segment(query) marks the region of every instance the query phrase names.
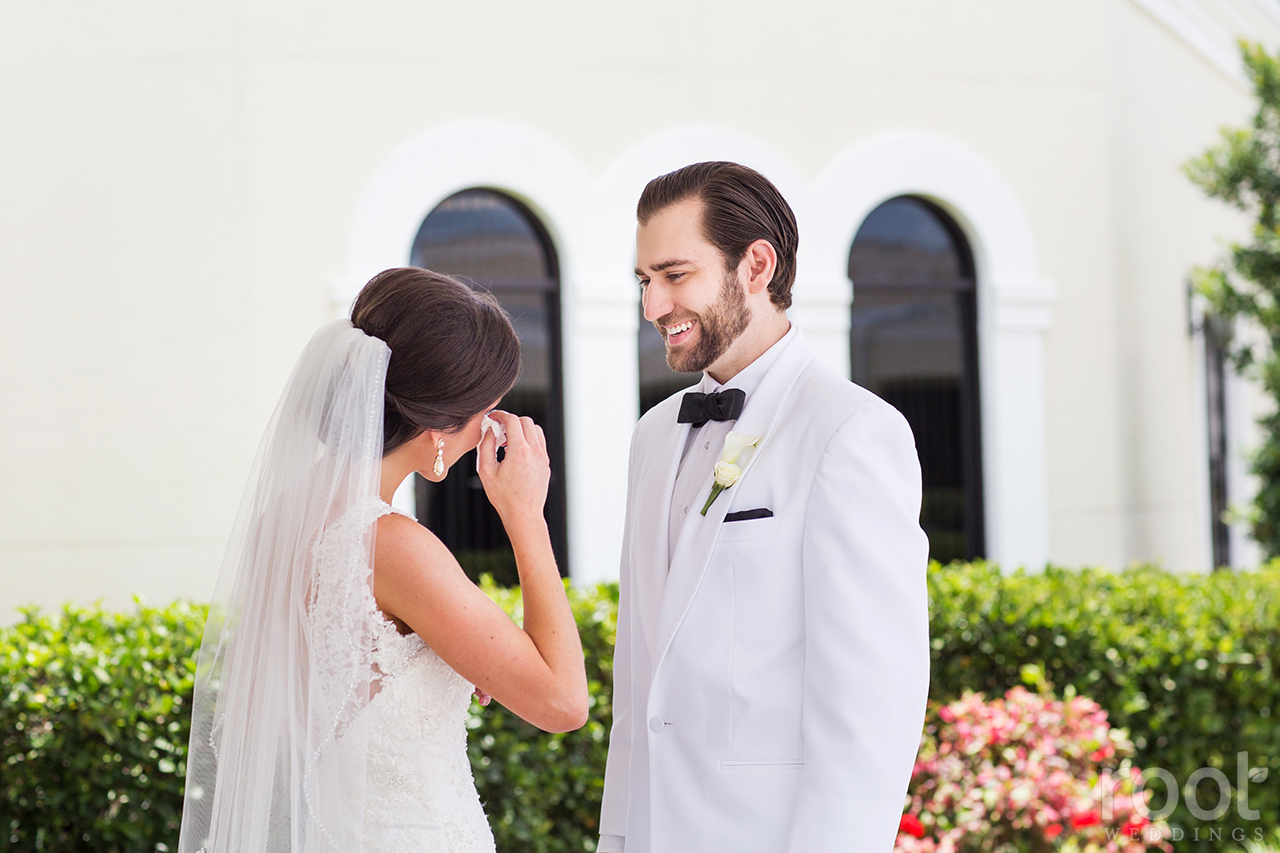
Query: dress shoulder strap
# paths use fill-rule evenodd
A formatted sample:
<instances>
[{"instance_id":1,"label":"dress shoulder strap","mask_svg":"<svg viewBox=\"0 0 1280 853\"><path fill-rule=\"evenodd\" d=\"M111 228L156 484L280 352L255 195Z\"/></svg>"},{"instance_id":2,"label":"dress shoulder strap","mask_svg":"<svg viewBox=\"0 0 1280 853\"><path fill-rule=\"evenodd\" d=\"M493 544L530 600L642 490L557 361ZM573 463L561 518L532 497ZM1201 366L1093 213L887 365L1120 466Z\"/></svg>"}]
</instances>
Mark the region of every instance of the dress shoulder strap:
<instances>
[{"instance_id":1,"label":"dress shoulder strap","mask_svg":"<svg viewBox=\"0 0 1280 853\"><path fill-rule=\"evenodd\" d=\"M416 522L419 520L411 514L405 511L383 501L379 497L378 502L380 506L379 518L392 513L399 514Z\"/></svg>"}]
</instances>

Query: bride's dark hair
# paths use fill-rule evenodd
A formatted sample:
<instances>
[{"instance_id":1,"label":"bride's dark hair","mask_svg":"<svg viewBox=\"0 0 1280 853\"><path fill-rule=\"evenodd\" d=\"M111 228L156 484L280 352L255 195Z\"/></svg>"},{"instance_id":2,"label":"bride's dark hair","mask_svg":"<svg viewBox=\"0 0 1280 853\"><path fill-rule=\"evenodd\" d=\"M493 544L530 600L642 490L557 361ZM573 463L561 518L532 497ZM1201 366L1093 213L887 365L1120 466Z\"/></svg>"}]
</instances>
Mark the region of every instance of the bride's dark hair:
<instances>
[{"instance_id":1,"label":"bride's dark hair","mask_svg":"<svg viewBox=\"0 0 1280 853\"><path fill-rule=\"evenodd\" d=\"M354 326L386 343L391 351L386 377L383 456L427 430L453 431L459 429L510 390L520 370L520 345L508 317L491 293L474 290L455 278L418 267L388 269L369 280L354 302L350 318Z\"/></svg>"}]
</instances>

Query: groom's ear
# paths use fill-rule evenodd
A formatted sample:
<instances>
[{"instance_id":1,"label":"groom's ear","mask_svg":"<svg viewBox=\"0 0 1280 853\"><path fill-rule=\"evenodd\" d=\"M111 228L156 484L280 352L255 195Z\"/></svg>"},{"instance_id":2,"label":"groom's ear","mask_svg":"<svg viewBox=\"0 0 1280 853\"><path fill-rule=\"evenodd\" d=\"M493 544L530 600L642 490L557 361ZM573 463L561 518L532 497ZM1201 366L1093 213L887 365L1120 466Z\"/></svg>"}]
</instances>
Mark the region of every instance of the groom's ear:
<instances>
[{"instance_id":1,"label":"groom's ear","mask_svg":"<svg viewBox=\"0 0 1280 853\"><path fill-rule=\"evenodd\" d=\"M777 252L771 243L764 239L757 239L746 248L740 270L745 266L745 275L748 293L757 294L767 290L777 269Z\"/></svg>"}]
</instances>

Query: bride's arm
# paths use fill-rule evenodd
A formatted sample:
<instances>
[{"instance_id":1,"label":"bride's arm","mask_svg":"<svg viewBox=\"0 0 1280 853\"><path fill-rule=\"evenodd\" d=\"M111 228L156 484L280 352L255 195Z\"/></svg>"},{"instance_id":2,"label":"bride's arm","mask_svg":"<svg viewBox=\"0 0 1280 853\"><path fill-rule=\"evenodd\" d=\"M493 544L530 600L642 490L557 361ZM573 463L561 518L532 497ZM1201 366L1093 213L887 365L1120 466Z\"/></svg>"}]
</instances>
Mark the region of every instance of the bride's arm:
<instances>
[{"instance_id":1,"label":"bride's arm","mask_svg":"<svg viewBox=\"0 0 1280 853\"><path fill-rule=\"evenodd\" d=\"M549 464L542 432L530 419L494 412L508 432L504 462L496 462L496 439L488 432L480 446L480 477L512 543L521 582L524 610L523 630L467 578L451 553L430 531L403 516L387 515L378 524L375 559L375 596L382 611L406 623L454 670L523 719L549 732L578 729L587 720L588 692L580 639L555 562L542 510L549 480Z\"/></svg>"}]
</instances>

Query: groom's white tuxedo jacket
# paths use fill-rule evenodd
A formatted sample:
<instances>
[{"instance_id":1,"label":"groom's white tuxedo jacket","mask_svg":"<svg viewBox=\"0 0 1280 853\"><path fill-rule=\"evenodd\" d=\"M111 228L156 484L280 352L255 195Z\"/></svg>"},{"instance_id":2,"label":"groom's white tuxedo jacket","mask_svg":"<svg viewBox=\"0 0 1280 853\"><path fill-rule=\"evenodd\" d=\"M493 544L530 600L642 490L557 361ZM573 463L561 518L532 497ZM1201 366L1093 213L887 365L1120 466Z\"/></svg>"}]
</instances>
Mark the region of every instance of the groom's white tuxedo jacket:
<instances>
[{"instance_id":1,"label":"groom's white tuxedo jacket","mask_svg":"<svg viewBox=\"0 0 1280 853\"><path fill-rule=\"evenodd\" d=\"M721 494L704 516L696 514L714 484L710 468L668 560L669 513L675 479L690 426L676 423L681 395L674 395L645 414L633 435L614 673L614 715L602 807L600 850L630 853L813 853L817 851L892 851L922 728L928 681L927 540L918 524L922 482L911 430L900 414L877 397L819 365L797 330L751 394L733 430L763 437L736 484ZM770 509L773 517L725 522L726 513Z\"/></svg>"}]
</instances>

